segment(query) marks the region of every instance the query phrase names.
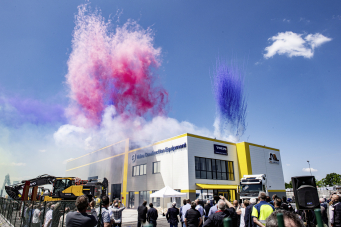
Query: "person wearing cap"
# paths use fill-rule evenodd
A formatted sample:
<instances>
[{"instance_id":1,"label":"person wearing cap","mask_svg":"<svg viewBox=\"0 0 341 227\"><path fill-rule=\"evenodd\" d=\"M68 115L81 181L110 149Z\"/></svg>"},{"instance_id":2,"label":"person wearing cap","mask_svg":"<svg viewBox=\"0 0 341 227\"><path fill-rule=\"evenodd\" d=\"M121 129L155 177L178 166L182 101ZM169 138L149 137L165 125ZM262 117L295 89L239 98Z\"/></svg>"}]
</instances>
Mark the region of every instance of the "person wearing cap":
<instances>
[{"instance_id":1,"label":"person wearing cap","mask_svg":"<svg viewBox=\"0 0 341 227\"><path fill-rule=\"evenodd\" d=\"M170 227L178 227L179 219L178 221L179 210L180 209L176 208L176 202L173 202L172 205L172 207L168 209L166 216L167 220L170 224Z\"/></svg>"}]
</instances>

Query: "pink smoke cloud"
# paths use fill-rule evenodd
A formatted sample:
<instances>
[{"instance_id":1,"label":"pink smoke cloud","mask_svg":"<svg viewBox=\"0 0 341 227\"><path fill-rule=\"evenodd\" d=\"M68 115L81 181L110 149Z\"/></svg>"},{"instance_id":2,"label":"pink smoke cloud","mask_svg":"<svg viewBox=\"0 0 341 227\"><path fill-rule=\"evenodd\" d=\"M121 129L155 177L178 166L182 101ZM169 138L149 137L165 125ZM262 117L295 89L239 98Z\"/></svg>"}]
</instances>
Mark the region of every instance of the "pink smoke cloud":
<instances>
[{"instance_id":1,"label":"pink smoke cloud","mask_svg":"<svg viewBox=\"0 0 341 227\"><path fill-rule=\"evenodd\" d=\"M86 5L81 5L76 20L76 25L73 36L72 49L68 63L68 73L66 77L70 90L71 103L67 111L68 116L73 123L80 124L76 119L81 115L87 120L85 124L97 125L101 124L103 111L110 105L114 105L118 114L122 114L129 118L136 116L150 117L166 114L165 108L168 102L168 94L164 88L157 84L157 76L155 72L160 65L160 59L161 49L153 47L153 34L151 29L144 30L135 22L129 21L121 27L117 27L113 31L111 21L106 23L101 15L97 12L91 13Z\"/></svg>"}]
</instances>

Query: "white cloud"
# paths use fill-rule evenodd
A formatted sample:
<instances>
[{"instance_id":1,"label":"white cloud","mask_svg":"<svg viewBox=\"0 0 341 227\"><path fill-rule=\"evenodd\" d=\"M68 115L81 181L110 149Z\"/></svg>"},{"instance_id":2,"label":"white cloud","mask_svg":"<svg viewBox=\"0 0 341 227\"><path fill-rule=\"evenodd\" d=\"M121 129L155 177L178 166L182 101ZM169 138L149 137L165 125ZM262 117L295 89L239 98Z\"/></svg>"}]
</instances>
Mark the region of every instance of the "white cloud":
<instances>
[{"instance_id":1,"label":"white cloud","mask_svg":"<svg viewBox=\"0 0 341 227\"><path fill-rule=\"evenodd\" d=\"M20 163L10 162L8 163L1 163L0 165L7 166L26 166L26 163Z\"/></svg>"},{"instance_id":2,"label":"white cloud","mask_svg":"<svg viewBox=\"0 0 341 227\"><path fill-rule=\"evenodd\" d=\"M292 164L286 164L286 166L290 166Z\"/></svg>"},{"instance_id":3,"label":"white cloud","mask_svg":"<svg viewBox=\"0 0 341 227\"><path fill-rule=\"evenodd\" d=\"M333 40L330 38L326 37L319 33L315 33L317 34L310 34L305 37L305 39L309 44L313 50L317 47L323 44L323 43Z\"/></svg>"},{"instance_id":4,"label":"white cloud","mask_svg":"<svg viewBox=\"0 0 341 227\"><path fill-rule=\"evenodd\" d=\"M77 127L73 125L63 125L54 133L54 137L56 144L65 150L82 150L83 154L87 151L92 151L104 146L121 141L127 138L142 146L171 137L185 133L191 133L214 138L222 139L230 141L236 141L235 137L224 135L216 135L211 131L205 128L201 128L185 121L180 122L173 118L159 116L147 121L141 117L137 117L132 119L127 119L123 116L116 114L115 107L111 106L106 108L103 115L103 120L100 126L96 128L87 128ZM75 158L75 154L73 151L68 157L72 154Z\"/></svg>"},{"instance_id":5,"label":"white cloud","mask_svg":"<svg viewBox=\"0 0 341 227\"><path fill-rule=\"evenodd\" d=\"M47 151L45 150L39 150L39 152L43 152L42 153Z\"/></svg>"},{"instance_id":6,"label":"white cloud","mask_svg":"<svg viewBox=\"0 0 341 227\"><path fill-rule=\"evenodd\" d=\"M305 172L310 172L310 169L311 169L311 172L316 172L319 170L312 168L304 168L301 170Z\"/></svg>"},{"instance_id":7,"label":"white cloud","mask_svg":"<svg viewBox=\"0 0 341 227\"><path fill-rule=\"evenodd\" d=\"M309 20L305 18L301 17L299 21L299 22L303 22L310 23L310 20Z\"/></svg>"},{"instance_id":8,"label":"white cloud","mask_svg":"<svg viewBox=\"0 0 341 227\"><path fill-rule=\"evenodd\" d=\"M319 33L313 34L309 34L303 38L302 37L303 34L299 34L289 31L286 32L279 33L275 36L268 39L274 42L269 46L265 48L266 54L264 54L264 58L268 59L268 58L272 57L277 54L282 55L286 55L289 57L298 56L302 56L306 58L312 58L314 54L314 49L319 46L326 42L333 40Z\"/></svg>"},{"instance_id":9,"label":"white cloud","mask_svg":"<svg viewBox=\"0 0 341 227\"><path fill-rule=\"evenodd\" d=\"M333 19L341 20L341 15L333 15Z\"/></svg>"},{"instance_id":10,"label":"white cloud","mask_svg":"<svg viewBox=\"0 0 341 227\"><path fill-rule=\"evenodd\" d=\"M31 179L34 177L27 175L23 176L17 177L11 177L12 182L13 181L17 181L21 182L23 180L27 179Z\"/></svg>"},{"instance_id":11,"label":"white cloud","mask_svg":"<svg viewBox=\"0 0 341 227\"><path fill-rule=\"evenodd\" d=\"M284 18L283 21L283 22L287 22L290 23L290 19L288 19Z\"/></svg>"}]
</instances>

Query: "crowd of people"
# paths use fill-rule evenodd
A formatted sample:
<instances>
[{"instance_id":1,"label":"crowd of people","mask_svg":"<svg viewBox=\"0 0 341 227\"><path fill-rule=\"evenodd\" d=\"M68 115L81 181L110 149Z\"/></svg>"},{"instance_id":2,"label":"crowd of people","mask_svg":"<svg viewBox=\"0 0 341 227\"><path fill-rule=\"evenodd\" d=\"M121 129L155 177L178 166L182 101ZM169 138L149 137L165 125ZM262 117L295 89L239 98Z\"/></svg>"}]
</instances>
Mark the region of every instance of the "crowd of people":
<instances>
[{"instance_id":1,"label":"crowd of people","mask_svg":"<svg viewBox=\"0 0 341 227\"><path fill-rule=\"evenodd\" d=\"M236 199L232 204L225 197L221 196L219 201L215 204L212 204L212 201L208 201L202 206L199 200L191 201L188 199L183 200L183 206L177 209L175 201L168 210L166 216L169 223L170 227L222 227L224 226L223 222L226 217L231 217L233 227L244 227L269 226L271 227L278 226L276 214L280 212L283 213L284 219L286 226L296 226L298 227L305 226L299 215L295 213L293 208L287 202L285 197L279 198L275 195L270 199L263 191L259 195L258 201L254 198L250 201L246 200L240 205ZM153 224L153 227L156 227L157 211L155 218L148 220L148 214L152 208L147 209L146 204L146 200L138 209L138 227L143 226L148 221ZM148 206L152 207L152 203Z\"/></svg>"},{"instance_id":2,"label":"crowd of people","mask_svg":"<svg viewBox=\"0 0 341 227\"><path fill-rule=\"evenodd\" d=\"M198 200L192 201L189 199L183 199L183 206L177 208L175 201L165 215L170 227L223 227L223 220L227 217L231 218L233 227L254 227L261 226L274 227L278 226L276 213L282 213L283 215L285 226L310 227L315 227L317 223L314 211L310 210L295 210L287 200L285 196L281 198L274 194L271 198L263 192L259 193L258 201L254 198L248 200L244 200L241 204L236 200L231 203L225 197L221 196L219 201L215 204L209 200L204 205ZM84 195L78 197L76 201L75 208L72 213L69 207L64 207L64 213L58 216L54 210L60 210L60 203L55 204L47 203L45 208L43 204L23 206L22 213L24 226L28 226L37 227L77 227L81 226L88 227L94 227L100 221L102 227L121 227L122 223L122 213L125 208L118 199L109 204L109 197L104 196L101 201L102 206L95 209L95 201L89 202L88 197ZM320 203L322 218L325 226L341 227L341 209L340 196L335 193L327 200L320 197ZM138 214L137 227L143 226L148 223L155 227L157 226L158 212L154 207L152 202L147 209L147 201L144 201L137 209Z\"/></svg>"},{"instance_id":3,"label":"crowd of people","mask_svg":"<svg viewBox=\"0 0 341 227\"><path fill-rule=\"evenodd\" d=\"M255 197L249 200L245 200L240 205L236 199L232 204L222 196L220 196L220 200L215 204L213 206L212 201L207 201L205 205L202 206L198 199L192 202L188 199L183 201L183 205L179 209L175 207L176 203L173 203L173 207L168 210L166 217L170 224L170 227L204 227L223 226L223 221L226 217L230 217L232 221L232 226L237 227L255 227L259 226L276 227L278 226L277 217L278 212L283 214L285 226L293 226L301 227L305 226L310 227L317 225L315 214L313 210L296 210L287 202L287 198L284 195L281 199L275 194L271 198L263 192L259 192L258 202ZM335 227L341 227L341 209L340 196L335 193L331 196L329 200L320 199L321 205L320 203L322 218L325 227L329 225Z\"/></svg>"},{"instance_id":4,"label":"crowd of people","mask_svg":"<svg viewBox=\"0 0 341 227\"><path fill-rule=\"evenodd\" d=\"M43 204L36 204L38 205L28 204L24 206L23 206L20 212L22 219L23 226L42 227L57 227L61 226L61 223L57 222L57 224L52 225L52 219L57 217L53 217L53 211L56 207L60 206L60 203L55 204L49 203L47 203L45 208ZM69 211L69 207L65 208L65 214ZM63 222L63 220L60 221Z\"/></svg>"}]
</instances>

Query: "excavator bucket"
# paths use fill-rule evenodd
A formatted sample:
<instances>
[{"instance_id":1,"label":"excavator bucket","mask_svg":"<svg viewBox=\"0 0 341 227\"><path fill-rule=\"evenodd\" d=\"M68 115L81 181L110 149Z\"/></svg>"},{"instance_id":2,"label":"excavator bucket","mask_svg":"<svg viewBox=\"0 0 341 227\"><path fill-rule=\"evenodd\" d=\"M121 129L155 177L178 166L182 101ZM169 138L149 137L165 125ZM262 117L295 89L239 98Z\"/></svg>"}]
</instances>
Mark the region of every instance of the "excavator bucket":
<instances>
[{"instance_id":1,"label":"excavator bucket","mask_svg":"<svg viewBox=\"0 0 341 227\"><path fill-rule=\"evenodd\" d=\"M5 186L5 190L9 197L15 200L20 200L22 195L21 194L17 189L10 186Z\"/></svg>"}]
</instances>

